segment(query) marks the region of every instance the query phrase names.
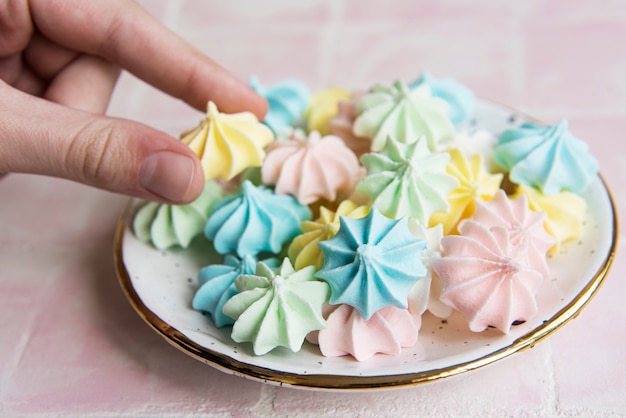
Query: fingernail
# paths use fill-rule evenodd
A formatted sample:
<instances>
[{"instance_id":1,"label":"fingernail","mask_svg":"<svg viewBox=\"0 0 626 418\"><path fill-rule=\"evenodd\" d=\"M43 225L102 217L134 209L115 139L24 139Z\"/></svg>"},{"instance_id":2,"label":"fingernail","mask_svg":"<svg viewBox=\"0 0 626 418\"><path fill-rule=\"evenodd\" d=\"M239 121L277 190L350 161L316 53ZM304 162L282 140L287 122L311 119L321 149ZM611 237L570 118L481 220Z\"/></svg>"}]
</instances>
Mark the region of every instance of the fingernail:
<instances>
[{"instance_id":1,"label":"fingernail","mask_svg":"<svg viewBox=\"0 0 626 418\"><path fill-rule=\"evenodd\" d=\"M195 167L194 161L190 157L169 151L159 151L147 157L141 164L139 172L139 182L142 187L148 191L165 199L175 202L183 202L193 183Z\"/></svg>"}]
</instances>

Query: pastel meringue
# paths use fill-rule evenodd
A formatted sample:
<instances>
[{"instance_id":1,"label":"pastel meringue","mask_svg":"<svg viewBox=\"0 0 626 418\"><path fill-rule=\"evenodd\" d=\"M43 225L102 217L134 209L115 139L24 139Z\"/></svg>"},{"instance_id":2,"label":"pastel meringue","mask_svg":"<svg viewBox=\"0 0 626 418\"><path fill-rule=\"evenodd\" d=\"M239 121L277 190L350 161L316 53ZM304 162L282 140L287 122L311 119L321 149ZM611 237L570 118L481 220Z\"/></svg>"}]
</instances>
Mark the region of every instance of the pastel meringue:
<instances>
[{"instance_id":1,"label":"pastel meringue","mask_svg":"<svg viewBox=\"0 0 626 418\"><path fill-rule=\"evenodd\" d=\"M295 271L286 257L277 273L262 262L257 264L255 275L239 275L235 281L239 293L227 301L223 308L224 313L235 319L231 336L235 342L252 342L255 355L262 355L279 346L285 347L295 352L300 350L306 336L310 332L324 328L326 322L322 315L322 306L328 301L329 289L326 283L316 280L314 276L315 268L311 266Z\"/></svg>"},{"instance_id":2,"label":"pastel meringue","mask_svg":"<svg viewBox=\"0 0 626 418\"><path fill-rule=\"evenodd\" d=\"M338 112L336 116L329 121L329 129L330 133L343 139L346 145L358 156L371 151L371 146L372 142L370 138L363 136L358 136L353 133L353 125L356 118L356 101L363 95L360 93L353 93L351 100L343 100L338 103Z\"/></svg>"},{"instance_id":3,"label":"pastel meringue","mask_svg":"<svg viewBox=\"0 0 626 418\"><path fill-rule=\"evenodd\" d=\"M339 111L339 102L343 100L349 100L353 94L349 91L340 87L328 87L317 92L312 96L304 115L307 125L309 131L317 131L323 136L331 134L329 123L332 119L336 117Z\"/></svg>"},{"instance_id":4,"label":"pastel meringue","mask_svg":"<svg viewBox=\"0 0 626 418\"><path fill-rule=\"evenodd\" d=\"M543 279L543 275L525 263L520 257L524 250L511 244L509 231L500 225L489 228L471 220L467 220L459 226L460 235L445 236L442 240L444 256L433 263L433 267L444 283L444 288L441 294L441 301L460 311L467 317L470 330L480 332L492 325L504 333L508 333L513 322L529 320L537 313L537 306L535 295Z\"/></svg>"},{"instance_id":5,"label":"pastel meringue","mask_svg":"<svg viewBox=\"0 0 626 418\"><path fill-rule=\"evenodd\" d=\"M133 221L133 230L136 236L143 242L150 243L156 248L162 250L176 246L187 248L195 237L201 235L205 224L213 207L223 196L222 189L214 182L208 181L198 199L187 205L172 205L148 202L137 211Z\"/></svg>"},{"instance_id":6,"label":"pastel meringue","mask_svg":"<svg viewBox=\"0 0 626 418\"><path fill-rule=\"evenodd\" d=\"M494 151L494 159L508 171L510 179L515 183L537 188L547 195L555 194L564 191L576 193L582 193L597 175L598 171L598 163L589 153L587 144L575 138L568 130L567 121L563 120L553 126L542 126L532 123L525 123L517 129L507 130L501 134L497 146Z\"/></svg>"},{"instance_id":7,"label":"pastel meringue","mask_svg":"<svg viewBox=\"0 0 626 418\"><path fill-rule=\"evenodd\" d=\"M290 80L281 82L271 86L265 86L260 83L257 77L252 76L249 81L249 86L268 101L269 107L268 111L263 122L278 136L283 130L289 130L296 121L303 116L309 102L311 94L307 85L295 80Z\"/></svg>"},{"instance_id":8,"label":"pastel meringue","mask_svg":"<svg viewBox=\"0 0 626 418\"><path fill-rule=\"evenodd\" d=\"M303 221L311 219L311 213L308 207L300 204L290 195L277 195L271 190L263 186L256 186L246 179L242 185L240 192L219 202L215 207L209 218L204 231L207 238L212 242L216 251L221 254L236 253L241 257L247 254L253 255L265 252L277 254L281 251L283 245L301 233L300 225Z\"/></svg>"},{"instance_id":9,"label":"pastel meringue","mask_svg":"<svg viewBox=\"0 0 626 418\"><path fill-rule=\"evenodd\" d=\"M443 150L454 137L454 128L448 116L449 106L444 100L432 96L429 85L423 85L411 90L404 83L397 81L390 87L379 85L373 87L370 91L357 101L357 117L353 126L354 135L372 138L371 151L378 151L382 149L388 137L391 136L404 143L411 143L422 136L426 137L429 149L433 151Z\"/></svg>"},{"instance_id":10,"label":"pastel meringue","mask_svg":"<svg viewBox=\"0 0 626 418\"><path fill-rule=\"evenodd\" d=\"M324 265L315 276L328 283L331 289L330 304L346 304L355 308L366 321L377 311L390 305L403 309L407 308L407 294L414 283L426 274L426 270L421 261L421 253L427 244L412 235L407 224L407 218L392 220L382 215L375 207L366 217L355 219L340 217L340 229L334 237L318 244L324 254Z\"/></svg>"},{"instance_id":11,"label":"pastel meringue","mask_svg":"<svg viewBox=\"0 0 626 418\"><path fill-rule=\"evenodd\" d=\"M572 240L578 239L582 235L583 229L583 222L587 208L587 202L580 196L570 192L563 192L550 195L546 195L534 188L523 185L519 185L514 195L516 198L524 194L528 200L528 204L530 209L537 212L543 212L546 214L545 225L546 231L556 239L557 243L549 252L553 253L559 249L559 244Z\"/></svg>"},{"instance_id":12,"label":"pastel meringue","mask_svg":"<svg viewBox=\"0 0 626 418\"><path fill-rule=\"evenodd\" d=\"M263 148L274 140L274 135L268 127L259 122L255 115L249 112L230 114L220 113L213 102L209 100L206 116L197 128L181 133L181 141L190 147L196 155L200 158L206 179L217 179L230 180L248 167L261 166L265 153Z\"/></svg>"},{"instance_id":13,"label":"pastel meringue","mask_svg":"<svg viewBox=\"0 0 626 418\"><path fill-rule=\"evenodd\" d=\"M234 320L223 313L222 308L227 301L238 292L234 282L239 275L246 274L254 274L258 260L255 256L248 255L246 254L240 259L232 255L227 255L224 260L223 264L213 264L203 267L198 274L198 280L199 286L192 300L192 307L196 310L209 313L213 321L217 327L221 327L234 324ZM271 267L279 266L278 259L272 258L263 260L263 263Z\"/></svg>"},{"instance_id":14,"label":"pastel meringue","mask_svg":"<svg viewBox=\"0 0 626 418\"><path fill-rule=\"evenodd\" d=\"M428 148L426 138L422 137L412 143L404 144L398 141L393 137L389 137L383 149L378 153L370 153L362 156L361 160L367 171L367 175L358 183L356 189L370 198L373 206L377 207L385 216L393 218L409 216L418 220L422 225L427 225L432 214L436 212L444 212L449 210L448 193L458 186L458 181L451 175L447 173L446 168L450 158L449 153L432 153Z\"/></svg>"},{"instance_id":15,"label":"pastel meringue","mask_svg":"<svg viewBox=\"0 0 626 418\"><path fill-rule=\"evenodd\" d=\"M427 272L425 276L414 284L408 295L408 309L414 315L421 315L427 311L440 318L447 318L453 311L451 307L441 302L440 297L444 285L438 275L434 273L432 266L434 262L442 256L441 240L443 237L443 225L440 224L434 227L426 228L414 220L409 220L409 227L413 235L427 243L426 247L422 253L422 263L425 267Z\"/></svg>"},{"instance_id":16,"label":"pastel meringue","mask_svg":"<svg viewBox=\"0 0 626 418\"><path fill-rule=\"evenodd\" d=\"M535 212L529 208L526 195L522 195L514 199L510 199L503 190L499 190L490 202L476 200L476 207L471 220L478 222L488 228L495 226L503 226L509 233L512 246L524 249L520 257L524 259L524 263L541 273L546 280L549 275L549 269L546 256L549 250L557 241L545 231L544 224L545 212Z\"/></svg>"},{"instance_id":17,"label":"pastel meringue","mask_svg":"<svg viewBox=\"0 0 626 418\"><path fill-rule=\"evenodd\" d=\"M345 200L340 203L335 213L325 207L320 207L320 217L314 221L304 221L301 226L302 228L302 234L296 237L289 246L288 251L288 255L294 266L298 270L307 266L312 265L317 269L321 269L324 263L324 258L323 253L318 244L335 236L340 226L340 217L343 216L354 219L360 218L366 216L370 210L370 206L359 206L349 200Z\"/></svg>"},{"instance_id":18,"label":"pastel meringue","mask_svg":"<svg viewBox=\"0 0 626 418\"><path fill-rule=\"evenodd\" d=\"M317 131L312 131L306 139L294 136L289 140L273 142L268 149L267 155L262 167L262 179L264 184L275 185L276 194L289 194L295 197L302 204L310 204L322 198L333 202L339 193L350 193L361 176L361 169L357 158L339 137L330 135L322 137Z\"/></svg>"},{"instance_id":19,"label":"pastel meringue","mask_svg":"<svg viewBox=\"0 0 626 418\"><path fill-rule=\"evenodd\" d=\"M450 78L435 79L429 71L424 71L419 78L410 84L409 88L413 89L425 84L430 87L433 97L437 97L443 99L448 103L450 111L449 116L451 120L455 125L459 125L467 121L474 112L476 103L476 99L474 93L469 89L460 83Z\"/></svg>"},{"instance_id":20,"label":"pastel meringue","mask_svg":"<svg viewBox=\"0 0 626 418\"><path fill-rule=\"evenodd\" d=\"M477 154L468 159L460 150L452 149L448 151L451 156L450 162L447 166L447 172L456 178L459 185L448 194L449 208L447 212L439 212L432 215L429 222L430 226L434 226L438 224L443 224L445 235L456 232L458 223L472 215L476 200L490 200L499 189L503 178L503 174L491 174L486 171L482 161L482 156Z\"/></svg>"},{"instance_id":21,"label":"pastel meringue","mask_svg":"<svg viewBox=\"0 0 626 418\"><path fill-rule=\"evenodd\" d=\"M480 129L473 132L466 130L456 132L453 140L450 145L450 149L457 148L466 156L470 158L476 155L481 155L486 171L493 173L503 172L502 167L496 163L493 155L493 151L499 139L491 132L483 129Z\"/></svg>"},{"instance_id":22,"label":"pastel meringue","mask_svg":"<svg viewBox=\"0 0 626 418\"><path fill-rule=\"evenodd\" d=\"M345 305L340 305L328 316L326 328L319 331L318 342L320 350L325 357L333 357L351 355L358 361L364 361L379 353L391 355L399 355L402 348L414 346L417 342L419 330L421 326L421 317L412 315L405 309L400 309L394 306L390 306L377 311L366 321L355 308Z\"/></svg>"}]
</instances>

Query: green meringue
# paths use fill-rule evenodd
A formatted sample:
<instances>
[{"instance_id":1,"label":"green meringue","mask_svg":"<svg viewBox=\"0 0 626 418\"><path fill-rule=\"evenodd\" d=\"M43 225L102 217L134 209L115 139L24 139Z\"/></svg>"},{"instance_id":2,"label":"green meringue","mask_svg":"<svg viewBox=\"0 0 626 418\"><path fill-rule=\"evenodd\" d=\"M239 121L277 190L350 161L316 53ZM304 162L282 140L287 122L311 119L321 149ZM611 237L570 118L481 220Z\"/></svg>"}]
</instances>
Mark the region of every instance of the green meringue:
<instances>
[{"instance_id":1,"label":"green meringue","mask_svg":"<svg viewBox=\"0 0 626 418\"><path fill-rule=\"evenodd\" d=\"M223 312L235 320L231 336L235 342L252 342L255 355L262 355L279 346L286 347L295 352L299 351L308 332L324 329L326 323L322 315L322 306L327 302L330 291L328 284L315 279L316 268L311 266L295 271L289 259L285 258L277 273L262 262L257 263L255 275L241 275L234 280L239 293L228 300L223 307Z\"/></svg>"},{"instance_id":2,"label":"green meringue","mask_svg":"<svg viewBox=\"0 0 626 418\"><path fill-rule=\"evenodd\" d=\"M200 196L193 202L187 205L172 205L150 202L141 207L137 212L133 221L133 229L136 236L143 242L150 243L156 248L162 250L177 246L187 248L196 236L201 235L210 213L214 206L223 196L223 190L215 183L209 180L205 186Z\"/></svg>"},{"instance_id":3,"label":"green meringue","mask_svg":"<svg viewBox=\"0 0 626 418\"><path fill-rule=\"evenodd\" d=\"M362 137L368 137L372 139L371 151L380 151L383 147L388 136L392 136L404 143L410 143L422 136L426 136L429 149L433 151L440 151L446 148L454 138L455 130L449 116L449 106L443 99L432 96L430 88L426 83L411 90L402 81L396 81L392 87L379 85L375 86L365 95L358 100L356 104L357 117L353 126L353 134Z\"/></svg>"},{"instance_id":4,"label":"green meringue","mask_svg":"<svg viewBox=\"0 0 626 418\"><path fill-rule=\"evenodd\" d=\"M428 226L428 222L432 214L436 212L445 212L449 210L448 193L459 185L458 180L445 171L450 158L449 153L432 153L428 148L425 136L409 144L404 144L390 136L381 152L362 155L361 160L367 171L367 175L357 186L357 190L370 198L373 206L377 207L383 215L395 219L407 216L415 219L424 226Z\"/></svg>"}]
</instances>

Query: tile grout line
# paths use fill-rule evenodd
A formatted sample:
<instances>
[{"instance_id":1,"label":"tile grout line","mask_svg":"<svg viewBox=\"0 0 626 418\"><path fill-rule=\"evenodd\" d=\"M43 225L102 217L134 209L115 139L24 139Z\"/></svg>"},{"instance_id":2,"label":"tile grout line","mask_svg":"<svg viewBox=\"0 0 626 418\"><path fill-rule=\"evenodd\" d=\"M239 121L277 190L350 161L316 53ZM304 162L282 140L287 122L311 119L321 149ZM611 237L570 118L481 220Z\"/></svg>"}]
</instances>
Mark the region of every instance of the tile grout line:
<instances>
[{"instance_id":1,"label":"tile grout line","mask_svg":"<svg viewBox=\"0 0 626 418\"><path fill-rule=\"evenodd\" d=\"M331 67L331 59L338 36L337 33L339 29L343 12L344 4L343 0L333 1L329 0L328 5L329 19L324 22L323 30L321 35L320 50L319 70L317 84L316 88L321 88L329 84Z\"/></svg>"}]
</instances>

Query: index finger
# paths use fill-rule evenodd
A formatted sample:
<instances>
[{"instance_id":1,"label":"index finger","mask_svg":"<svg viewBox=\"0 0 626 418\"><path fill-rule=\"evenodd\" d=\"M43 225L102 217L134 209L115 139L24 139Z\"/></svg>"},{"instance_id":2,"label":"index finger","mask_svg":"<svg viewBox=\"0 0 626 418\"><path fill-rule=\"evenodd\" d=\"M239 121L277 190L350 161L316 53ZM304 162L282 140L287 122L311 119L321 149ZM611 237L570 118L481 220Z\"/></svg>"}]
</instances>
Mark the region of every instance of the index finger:
<instances>
[{"instance_id":1,"label":"index finger","mask_svg":"<svg viewBox=\"0 0 626 418\"><path fill-rule=\"evenodd\" d=\"M261 120L267 110L267 102L245 84L209 58L202 54L152 17L133 1L117 0L86 2L82 0L30 0L32 18L38 30L51 40L67 48L102 57L114 62L143 80L171 95L179 98L200 110L205 110L208 99L215 102L222 111L228 113L251 111Z\"/></svg>"}]
</instances>

